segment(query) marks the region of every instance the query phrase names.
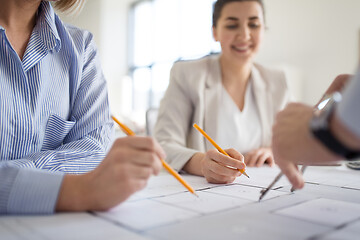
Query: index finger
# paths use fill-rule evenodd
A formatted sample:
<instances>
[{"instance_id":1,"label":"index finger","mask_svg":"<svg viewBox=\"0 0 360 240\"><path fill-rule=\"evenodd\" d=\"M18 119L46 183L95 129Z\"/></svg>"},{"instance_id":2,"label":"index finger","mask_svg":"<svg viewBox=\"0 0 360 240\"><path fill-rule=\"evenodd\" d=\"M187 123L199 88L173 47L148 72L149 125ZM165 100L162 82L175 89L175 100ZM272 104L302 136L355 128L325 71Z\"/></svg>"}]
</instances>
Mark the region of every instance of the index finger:
<instances>
[{"instance_id":1,"label":"index finger","mask_svg":"<svg viewBox=\"0 0 360 240\"><path fill-rule=\"evenodd\" d=\"M214 149L207 152L208 153L210 158L215 161L225 166L232 167L238 169L244 169L245 167L245 165L243 161L225 155L221 153Z\"/></svg>"},{"instance_id":2,"label":"index finger","mask_svg":"<svg viewBox=\"0 0 360 240\"><path fill-rule=\"evenodd\" d=\"M295 189L299 189L303 188L304 184L303 176L302 175L295 164L289 161L284 161L280 163L282 164L278 164L281 170L286 176Z\"/></svg>"},{"instance_id":3,"label":"index finger","mask_svg":"<svg viewBox=\"0 0 360 240\"><path fill-rule=\"evenodd\" d=\"M232 148L228 149L223 150L231 157L235 159L237 159L243 161L244 161L244 157L241 153L236 150Z\"/></svg>"}]
</instances>

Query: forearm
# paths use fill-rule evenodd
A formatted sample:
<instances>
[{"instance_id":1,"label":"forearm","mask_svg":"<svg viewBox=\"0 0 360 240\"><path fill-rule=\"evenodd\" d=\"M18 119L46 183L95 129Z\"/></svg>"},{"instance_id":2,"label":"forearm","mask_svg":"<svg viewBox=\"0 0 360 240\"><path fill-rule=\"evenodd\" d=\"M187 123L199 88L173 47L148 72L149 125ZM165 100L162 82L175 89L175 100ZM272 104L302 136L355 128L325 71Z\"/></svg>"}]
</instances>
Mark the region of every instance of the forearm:
<instances>
[{"instance_id":1,"label":"forearm","mask_svg":"<svg viewBox=\"0 0 360 240\"><path fill-rule=\"evenodd\" d=\"M88 187L89 182L86 180L87 176L85 175L65 175L63 182L60 189L58 198L57 203L55 209L57 211L84 211L91 210L91 203L92 198Z\"/></svg>"},{"instance_id":2,"label":"forearm","mask_svg":"<svg viewBox=\"0 0 360 240\"><path fill-rule=\"evenodd\" d=\"M195 175L202 176L204 176L202 169L201 161L204 159L205 154L200 152L196 152L191 158L185 165L183 169L185 171L188 173Z\"/></svg>"},{"instance_id":3,"label":"forearm","mask_svg":"<svg viewBox=\"0 0 360 240\"><path fill-rule=\"evenodd\" d=\"M360 138L359 138L343 124L335 112L332 117L330 121L330 130L339 141L349 148L355 151L360 151Z\"/></svg>"}]
</instances>

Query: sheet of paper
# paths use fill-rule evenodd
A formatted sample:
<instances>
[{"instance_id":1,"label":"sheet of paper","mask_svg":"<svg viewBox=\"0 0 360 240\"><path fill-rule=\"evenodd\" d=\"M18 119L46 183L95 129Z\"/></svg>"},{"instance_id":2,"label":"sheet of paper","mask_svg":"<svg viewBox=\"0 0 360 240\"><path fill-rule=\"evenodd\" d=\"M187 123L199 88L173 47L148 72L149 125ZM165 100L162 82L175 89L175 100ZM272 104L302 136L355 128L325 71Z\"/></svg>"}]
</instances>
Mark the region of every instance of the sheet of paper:
<instances>
[{"instance_id":1,"label":"sheet of paper","mask_svg":"<svg viewBox=\"0 0 360 240\"><path fill-rule=\"evenodd\" d=\"M348 187L352 188L359 189L360 176L360 172L348 169L342 170L338 170L339 167L309 167L304 174L304 178L306 182L332 186L343 187Z\"/></svg>"},{"instance_id":2,"label":"sheet of paper","mask_svg":"<svg viewBox=\"0 0 360 240\"><path fill-rule=\"evenodd\" d=\"M187 189L180 183L171 175L167 173L162 173L162 175L150 178L146 188L136 193L132 196L126 201L134 201L142 199L152 198L174 194L176 193L187 192ZM212 184L208 183L204 177L194 176L195 175L181 174L182 178L195 190L205 189L224 185Z\"/></svg>"},{"instance_id":3,"label":"sheet of paper","mask_svg":"<svg viewBox=\"0 0 360 240\"><path fill-rule=\"evenodd\" d=\"M278 214L304 220L307 221L322 224L328 226L336 227L350 222L355 220L360 217L360 204L351 203L343 201L335 200L321 198L319 199L311 200L298 205L297 205L276 211L274 213Z\"/></svg>"},{"instance_id":4,"label":"sheet of paper","mask_svg":"<svg viewBox=\"0 0 360 240\"><path fill-rule=\"evenodd\" d=\"M187 191L187 189L185 188L171 175L164 173L162 175L150 178L150 179L145 189L142 190L138 192L133 195L127 200L128 202L137 200L150 198L168 195L181 192Z\"/></svg>"},{"instance_id":5,"label":"sheet of paper","mask_svg":"<svg viewBox=\"0 0 360 240\"><path fill-rule=\"evenodd\" d=\"M8 240L39 239L63 240L84 239L90 240L105 239L118 239L121 235L121 239L138 240L144 240L146 238L114 224L87 213L69 213L65 214L59 214L48 216L12 216L0 217L0 238Z\"/></svg>"},{"instance_id":6,"label":"sheet of paper","mask_svg":"<svg viewBox=\"0 0 360 240\"><path fill-rule=\"evenodd\" d=\"M250 203L252 201L241 199L239 199L227 196L210 193L204 191L200 191L196 193L200 196L198 198L188 193L183 193L157 198L153 200L155 200L163 203L168 204L182 208L187 209L193 212L204 213L202 214L216 212L227 209L235 208L242 205Z\"/></svg>"},{"instance_id":7,"label":"sheet of paper","mask_svg":"<svg viewBox=\"0 0 360 240\"><path fill-rule=\"evenodd\" d=\"M360 180L358 181L353 181L344 185L343 187L348 188L350 188L360 190ZM359 174L360 176L360 173Z\"/></svg>"},{"instance_id":8,"label":"sheet of paper","mask_svg":"<svg viewBox=\"0 0 360 240\"><path fill-rule=\"evenodd\" d=\"M182 174L183 179L196 190L198 190L210 188L214 187L223 186L223 184L214 184L208 183L205 177L190 175L186 174Z\"/></svg>"},{"instance_id":9,"label":"sheet of paper","mask_svg":"<svg viewBox=\"0 0 360 240\"><path fill-rule=\"evenodd\" d=\"M261 167L257 168L253 167L246 168L246 171L250 178L243 176L238 177L235 181L235 183L242 184L242 185L255 186L265 188L271 183L280 172L280 169L277 167L271 167L263 166L265 167ZM272 189L275 189L279 187L290 185L288 181L285 176L282 176L278 182L274 185Z\"/></svg>"},{"instance_id":10,"label":"sheet of paper","mask_svg":"<svg viewBox=\"0 0 360 240\"><path fill-rule=\"evenodd\" d=\"M192 219L176 224L168 225L150 230L146 232L152 239L163 240L182 240L186 239L223 240L239 239L270 240L300 240L311 239L312 236L324 233L332 229L329 227L279 215L269 213L265 211L257 211L258 207L262 203L251 203L251 204L237 208L233 210L223 211Z\"/></svg>"},{"instance_id":11,"label":"sheet of paper","mask_svg":"<svg viewBox=\"0 0 360 240\"><path fill-rule=\"evenodd\" d=\"M260 192L262 188L253 187L241 185L237 185L226 186L214 188L208 190L204 190L207 192L220 194L234 197L249 200L255 202L253 201L258 201L261 193ZM265 196L262 200L263 201L284 195L290 194L291 193L282 192L274 190L270 190Z\"/></svg>"},{"instance_id":12,"label":"sheet of paper","mask_svg":"<svg viewBox=\"0 0 360 240\"><path fill-rule=\"evenodd\" d=\"M136 231L141 231L166 224L174 223L183 220L199 216L199 214L195 212L184 209L179 208L151 200L138 200L140 201L126 202L121 204L107 212L96 212L97 215L109 220L114 221L130 228Z\"/></svg>"},{"instance_id":13,"label":"sheet of paper","mask_svg":"<svg viewBox=\"0 0 360 240\"><path fill-rule=\"evenodd\" d=\"M360 235L360 221L356 221L358 222L351 223L335 231L332 231L320 239L323 240L340 240L338 239L345 240L351 240L358 239Z\"/></svg>"}]
</instances>

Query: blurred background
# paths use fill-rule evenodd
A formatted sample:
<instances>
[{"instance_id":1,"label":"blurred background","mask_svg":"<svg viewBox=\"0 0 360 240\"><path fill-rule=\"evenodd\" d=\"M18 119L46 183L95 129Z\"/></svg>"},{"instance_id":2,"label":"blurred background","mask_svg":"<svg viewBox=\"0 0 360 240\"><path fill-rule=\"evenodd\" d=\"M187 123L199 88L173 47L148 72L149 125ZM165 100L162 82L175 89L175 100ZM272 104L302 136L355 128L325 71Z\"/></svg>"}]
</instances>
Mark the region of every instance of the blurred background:
<instances>
[{"instance_id":1,"label":"blurred background","mask_svg":"<svg viewBox=\"0 0 360 240\"><path fill-rule=\"evenodd\" d=\"M158 106L168 84L170 68L175 61L182 59L194 59L220 51L220 46L212 39L212 7L214 0L88 0L83 10L78 16L61 16L63 21L91 31L96 41L101 58L103 70L109 86L109 97L111 110L114 115L136 126L141 133L145 126L145 115L147 110ZM360 0L265 0L265 15L267 28L264 43L256 61L264 65L282 69L287 73L291 92L298 101L314 105L334 78L340 73L354 73L358 67L360 52Z\"/></svg>"}]
</instances>

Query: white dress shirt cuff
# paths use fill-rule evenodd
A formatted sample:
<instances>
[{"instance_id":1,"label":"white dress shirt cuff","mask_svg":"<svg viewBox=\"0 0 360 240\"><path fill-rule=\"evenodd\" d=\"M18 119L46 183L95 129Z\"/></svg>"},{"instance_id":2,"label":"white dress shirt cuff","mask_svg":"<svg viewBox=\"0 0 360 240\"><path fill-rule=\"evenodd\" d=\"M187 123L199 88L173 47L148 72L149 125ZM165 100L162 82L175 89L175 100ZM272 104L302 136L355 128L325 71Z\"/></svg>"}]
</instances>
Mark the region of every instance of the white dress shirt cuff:
<instances>
[{"instance_id":1,"label":"white dress shirt cuff","mask_svg":"<svg viewBox=\"0 0 360 240\"><path fill-rule=\"evenodd\" d=\"M41 170L20 168L12 184L7 203L7 214L49 214L54 213L57 200L64 174L62 173L49 172Z\"/></svg>"}]
</instances>

